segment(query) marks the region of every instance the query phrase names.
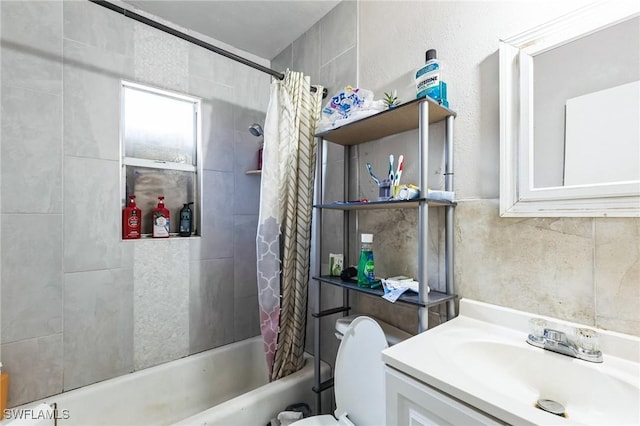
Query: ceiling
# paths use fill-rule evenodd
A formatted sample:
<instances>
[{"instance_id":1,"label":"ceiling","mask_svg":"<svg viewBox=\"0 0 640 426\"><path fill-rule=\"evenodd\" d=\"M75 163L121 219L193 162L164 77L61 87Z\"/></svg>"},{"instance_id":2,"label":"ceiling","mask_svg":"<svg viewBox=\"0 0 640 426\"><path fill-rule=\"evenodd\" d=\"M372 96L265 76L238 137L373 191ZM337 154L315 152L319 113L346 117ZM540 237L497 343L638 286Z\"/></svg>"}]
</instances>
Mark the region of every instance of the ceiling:
<instances>
[{"instance_id":1,"label":"ceiling","mask_svg":"<svg viewBox=\"0 0 640 426\"><path fill-rule=\"evenodd\" d=\"M254 54L265 59L271 60L285 48L310 28L335 6L341 0L298 0L278 1L264 0L260 1L246 0L124 0L135 7L181 26L211 37L235 47Z\"/></svg>"}]
</instances>

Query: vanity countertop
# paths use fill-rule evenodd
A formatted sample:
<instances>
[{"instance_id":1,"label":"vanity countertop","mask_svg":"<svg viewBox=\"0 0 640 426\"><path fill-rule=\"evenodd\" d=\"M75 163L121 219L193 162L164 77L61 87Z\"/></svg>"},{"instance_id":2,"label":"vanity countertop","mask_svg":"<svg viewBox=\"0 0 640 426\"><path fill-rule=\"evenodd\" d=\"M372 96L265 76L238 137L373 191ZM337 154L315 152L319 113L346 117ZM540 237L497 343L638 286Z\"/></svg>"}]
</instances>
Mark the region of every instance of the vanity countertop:
<instances>
[{"instance_id":1,"label":"vanity countertop","mask_svg":"<svg viewBox=\"0 0 640 426\"><path fill-rule=\"evenodd\" d=\"M538 348L526 343L530 318L542 318L559 329L571 330L582 325L462 298L460 302L460 315L454 319L387 349L381 355L387 365L503 421L512 424L542 424L546 425L587 424L640 424L640 338L588 327L598 332L604 363L594 363L580 360ZM535 407L537 399L551 399L565 406L566 417L554 415Z\"/></svg>"}]
</instances>

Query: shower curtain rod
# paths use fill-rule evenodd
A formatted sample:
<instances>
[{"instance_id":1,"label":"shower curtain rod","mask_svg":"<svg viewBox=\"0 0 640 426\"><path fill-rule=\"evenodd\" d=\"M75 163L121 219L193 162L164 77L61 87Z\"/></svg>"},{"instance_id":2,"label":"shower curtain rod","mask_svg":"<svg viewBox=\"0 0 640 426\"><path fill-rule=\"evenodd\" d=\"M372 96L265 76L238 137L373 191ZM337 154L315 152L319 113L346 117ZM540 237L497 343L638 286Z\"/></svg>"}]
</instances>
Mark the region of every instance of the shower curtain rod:
<instances>
[{"instance_id":1,"label":"shower curtain rod","mask_svg":"<svg viewBox=\"0 0 640 426\"><path fill-rule=\"evenodd\" d=\"M228 51L208 43L153 20L106 1L100 0L89 0L90 2L124 15L124 16L150 26L164 32L213 52L219 54L237 62L241 63L255 69L268 74L280 80L284 80L284 74L254 62ZM310 91L315 92L316 88L312 86ZM323 99L326 95L326 89L323 90Z\"/></svg>"}]
</instances>

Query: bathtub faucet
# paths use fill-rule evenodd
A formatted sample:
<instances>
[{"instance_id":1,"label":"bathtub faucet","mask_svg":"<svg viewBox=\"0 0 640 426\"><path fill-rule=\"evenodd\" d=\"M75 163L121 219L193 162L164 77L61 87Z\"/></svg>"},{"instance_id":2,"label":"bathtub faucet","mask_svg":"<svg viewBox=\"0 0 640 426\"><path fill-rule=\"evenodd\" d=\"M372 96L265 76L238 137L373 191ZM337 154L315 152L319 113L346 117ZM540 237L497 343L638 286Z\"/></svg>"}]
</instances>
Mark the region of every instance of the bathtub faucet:
<instances>
[{"instance_id":1,"label":"bathtub faucet","mask_svg":"<svg viewBox=\"0 0 640 426\"><path fill-rule=\"evenodd\" d=\"M593 330L585 328L577 328L573 330L576 337L572 339L564 332L546 327L546 321L539 318L532 318L530 321L530 332L527 338L527 343L540 348L587 361L592 362L599 363L603 362L602 352L599 350L598 337L597 333Z\"/></svg>"}]
</instances>

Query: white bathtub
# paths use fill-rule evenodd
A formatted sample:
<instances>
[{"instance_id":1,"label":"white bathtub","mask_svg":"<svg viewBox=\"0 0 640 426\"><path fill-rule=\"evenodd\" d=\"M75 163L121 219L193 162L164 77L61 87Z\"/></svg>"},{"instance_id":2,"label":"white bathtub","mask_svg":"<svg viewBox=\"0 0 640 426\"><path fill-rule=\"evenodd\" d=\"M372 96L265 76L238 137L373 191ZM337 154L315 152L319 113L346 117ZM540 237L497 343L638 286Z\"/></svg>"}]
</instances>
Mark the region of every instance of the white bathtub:
<instances>
[{"instance_id":1,"label":"white bathtub","mask_svg":"<svg viewBox=\"0 0 640 426\"><path fill-rule=\"evenodd\" d=\"M311 388L313 384L313 359L306 354L306 363L303 369L283 379L268 384L262 341L259 336L164 364L87 386L13 409L14 413L34 407L43 402L58 404L58 426L130 425L134 426L179 424L184 425L249 425L264 426L290 403L305 402L313 409L315 399ZM323 376L329 376L329 366L323 362ZM53 425L53 420L46 422L37 422L38 426Z\"/></svg>"}]
</instances>

